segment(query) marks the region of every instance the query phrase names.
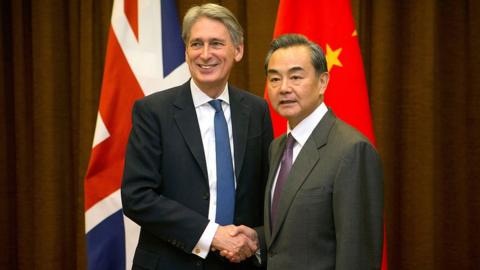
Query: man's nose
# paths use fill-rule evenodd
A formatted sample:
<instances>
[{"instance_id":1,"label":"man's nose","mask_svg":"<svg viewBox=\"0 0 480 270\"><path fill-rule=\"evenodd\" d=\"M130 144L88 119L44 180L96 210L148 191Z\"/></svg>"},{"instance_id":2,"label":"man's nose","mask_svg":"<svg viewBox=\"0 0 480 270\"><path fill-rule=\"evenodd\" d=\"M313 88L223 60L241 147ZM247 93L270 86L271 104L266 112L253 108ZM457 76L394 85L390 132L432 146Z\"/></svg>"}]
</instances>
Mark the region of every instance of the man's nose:
<instances>
[{"instance_id":1,"label":"man's nose","mask_svg":"<svg viewBox=\"0 0 480 270\"><path fill-rule=\"evenodd\" d=\"M210 49L208 44L205 44L203 47L201 55L202 58L207 59L210 57Z\"/></svg>"},{"instance_id":2,"label":"man's nose","mask_svg":"<svg viewBox=\"0 0 480 270\"><path fill-rule=\"evenodd\" d=\"M282 79L281 81L280 88L280 92L283 93L289 93L291 91L291 87L287 79Z\"/></svg>"}]
</instances>

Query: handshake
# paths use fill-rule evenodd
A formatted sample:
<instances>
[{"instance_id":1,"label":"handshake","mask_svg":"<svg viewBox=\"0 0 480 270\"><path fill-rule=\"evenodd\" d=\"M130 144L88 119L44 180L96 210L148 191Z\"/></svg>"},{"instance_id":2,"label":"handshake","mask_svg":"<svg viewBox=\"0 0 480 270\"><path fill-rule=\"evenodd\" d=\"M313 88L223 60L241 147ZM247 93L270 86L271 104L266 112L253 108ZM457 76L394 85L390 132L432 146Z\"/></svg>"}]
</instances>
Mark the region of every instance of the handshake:
<instances>
[{"instance_id":1,"label":"handshake","mask_svg":"<svg viewBox=\"0 0 480 270\"><path fill-rule=\"evenodd\" d=\"M219 251L221 256L226 257L230 262L238 263L250 257L255 254L259 247L258 237L256 231L246 226L242 225L238 226L232 225L226 226L219 226L216 232L212 242L211 247L212 251Z\"/></svg>"}]
</instances>

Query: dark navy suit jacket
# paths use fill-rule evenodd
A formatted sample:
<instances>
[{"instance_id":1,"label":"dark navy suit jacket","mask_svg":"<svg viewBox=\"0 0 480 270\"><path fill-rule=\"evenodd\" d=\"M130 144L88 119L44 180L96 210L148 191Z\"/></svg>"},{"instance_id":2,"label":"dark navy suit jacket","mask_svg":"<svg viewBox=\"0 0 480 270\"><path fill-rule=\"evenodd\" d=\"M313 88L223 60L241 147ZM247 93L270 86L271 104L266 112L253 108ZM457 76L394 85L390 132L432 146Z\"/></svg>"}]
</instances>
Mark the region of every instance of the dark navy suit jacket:
<instances>
[{"instance_id":1,"label":"dark navy suit jacket","mask_svg":"<svg viewBox=\"0 0 480 270\"><path fill-rule=\"evenodd\" d=\"M211 251L205 260L191 253L208 224L209 190L205 157L199 126L190 90L190 81L180 86L144 97L136 102L133 109L133 123L126 152L125 167L121 192L124 214L141 226L140 239L134 256L133 269L247 269L253 266L247 262L240 264L231 264ZM263 199L268 171L268 148L273 136L270 116L267 103L263 99L233 87L229 87L230 104L234 149L235 174L237 183L234 224L255 227L263 225Z\"/></svg>"}]
</instances>

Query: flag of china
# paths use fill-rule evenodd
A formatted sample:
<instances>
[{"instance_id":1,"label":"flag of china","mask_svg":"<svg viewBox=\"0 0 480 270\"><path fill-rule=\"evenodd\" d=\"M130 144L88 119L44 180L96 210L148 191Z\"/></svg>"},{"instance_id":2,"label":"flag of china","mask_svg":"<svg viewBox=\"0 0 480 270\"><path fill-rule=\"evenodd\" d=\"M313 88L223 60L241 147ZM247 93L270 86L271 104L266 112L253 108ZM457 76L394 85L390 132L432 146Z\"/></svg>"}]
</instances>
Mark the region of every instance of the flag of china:
<instances>
[{"instance_id":1,"label":"flag of china","mask_svg":"<svg viewBox=\"0 0 480 270\"><path fill-rule=\"evenodd\" d=\"M355 127L375 144L368 94L359 44L349 0L280 0L274 34L274 38L287 33L299 33L304 35L321 46L325 53L330 74L330 80L325 95L325 102L335 113L341 119ZM275 137L285 132L287 127L286 120L271 109ZM386 249L386 240L384 246L382 270L387 270Z\"/></svg>"},{"instance_id":2,"label":"flag of china","mask_svg":"<svg viewBox=\"0 0 480 270\"><path fill-rule=\"evenodd\" d=\"M279 6L275 28L274 37L288 33L299 33L304 35L321 46L326 54L328 69L331 75L329 84L325 94L325 103L334 110L337 116L359 130L374 143L374 136L372 126L368 95L362 60L358 42L358 38L353 19L349 0L318 0L314 1L308 0L281 0ZM273 119L275 126L275 136L279 135L286 131L286 121L276 114Z\"/></svg>"}]
</instances>

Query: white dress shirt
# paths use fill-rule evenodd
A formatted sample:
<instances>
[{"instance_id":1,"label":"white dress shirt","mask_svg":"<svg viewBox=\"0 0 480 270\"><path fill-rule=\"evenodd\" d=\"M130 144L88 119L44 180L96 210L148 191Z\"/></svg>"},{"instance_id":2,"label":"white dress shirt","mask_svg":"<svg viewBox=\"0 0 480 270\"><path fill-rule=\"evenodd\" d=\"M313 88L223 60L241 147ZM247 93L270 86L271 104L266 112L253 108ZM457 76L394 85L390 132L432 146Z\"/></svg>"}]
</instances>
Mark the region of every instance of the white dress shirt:
<instances>
[{"instance_id":1,"label":"white dress shirt","mask_svg":"<svg viewBox=\"0 0 480 270\"><path fill-rule=\"evenodd\" d=\"M215 233L219 225L215 223L216 211L217 189L216 160L215 137L214 123L215 109L207 102L214 100L199 89L192 79L190 82L190 86L194 105L200 129L207 168L210 195L209 198L209 208L208 217L210 221L198 242L192 251L192 253L204 258L208 255ZM222 107L228 127L230 146L233 164L234 153L230 105L229 100L228 83L218 99L222 100ZM236 185L236 178L235 180L235 187Z\"/></svg>"},{"instance_id":2,"label":"white dress shirt","mask_svg":"<svg viewBox=\"0 0 480 270\"><path fill-rule=\"evenodd\" d=\"M290 132L295 140L293 151L292 162L292 167L301 150L310 136L313 131L324 116L327 113L328 109L324 103L322 102L313 112L304 119L292 130L288 124L287 134ZM273 202L273 196L275 188L277 181L279 171L281 166L278 166L273 185L271 191L271 202Z\"/></svg>"}]
</instances>

